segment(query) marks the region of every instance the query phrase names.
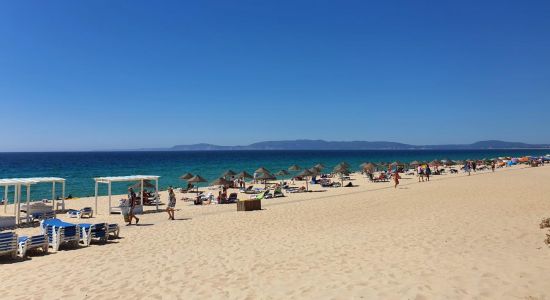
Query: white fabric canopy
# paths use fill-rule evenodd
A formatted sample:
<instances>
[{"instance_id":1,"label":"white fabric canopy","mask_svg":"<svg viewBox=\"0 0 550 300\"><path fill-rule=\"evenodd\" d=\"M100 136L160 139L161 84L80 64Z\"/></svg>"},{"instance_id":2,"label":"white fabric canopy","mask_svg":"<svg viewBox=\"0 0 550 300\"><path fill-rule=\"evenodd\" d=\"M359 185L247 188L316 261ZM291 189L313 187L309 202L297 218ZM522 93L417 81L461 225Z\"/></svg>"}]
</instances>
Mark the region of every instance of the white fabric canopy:
<instances>
[{"instance_id":1,"label":"white fabric canopy","mask_svg":"<svg viewBox=\"0 0 550 300\"><path fill-rule=\"evenodd\" d=\"M95 178L95 211L98 212L98 184L103 183L108 185L109 210L108 211L109 214L113 212L112 199L112 189L111 191L112 182L127 182L140 181L141 185L141 191L140 193L142 201L140 206L143 207L144 191L143 184L145 180L154 180L158 200L158 180L161 176L151 175L132 175L128 176L119 176L103 177L99 177ZM159 205L157 200L156 205L157 211Z\"/></svg>"},{"instance_id":2,"label":"white fabric canopy","mask_svg":"<svg viewBox=\"0 0 550 300\"><path fill-rule=\"evenodd\" d=\"M56 205L55 188L56 183L62 183L62 195L61 199L62 203L62 209L65 209L65 179L57 177L33 177L31 178L14 178L0 179L0 186L4 186L4 212L7 212L7 207L8 189L10 186L14 186L14 213L16 216L16 220L19 225L20 221L20 216L21 190L21 186L25 186L27 194L27 199L26 203L28 212L30 200L30 191L31 185L41 183L52 183L52 197L53 207L54 213L57 209ZM27 213L27 221L29 221L29 216Z\"/></svg>"}]
</instances>

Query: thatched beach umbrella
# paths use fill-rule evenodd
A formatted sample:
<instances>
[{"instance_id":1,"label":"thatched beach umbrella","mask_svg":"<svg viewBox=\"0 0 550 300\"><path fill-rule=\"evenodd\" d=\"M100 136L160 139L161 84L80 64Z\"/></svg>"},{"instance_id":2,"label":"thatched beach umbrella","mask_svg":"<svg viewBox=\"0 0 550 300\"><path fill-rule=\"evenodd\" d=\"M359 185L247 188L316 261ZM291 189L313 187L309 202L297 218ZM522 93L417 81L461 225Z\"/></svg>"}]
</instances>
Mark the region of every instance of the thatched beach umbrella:
<instances>
[{"instance_id":1,"label":"thatched beach umbrella","mask_svg":"<svg viewBox=\"0 0 550 300\"><path fill-rule=\"evenodd\" d=\"M230 182L229 181L222 177L219 178L215 180L210 184L213 186L221 186L219 185L226 186L230 184Z\"/></svg>"},{"instance_id":2,"label":"thatched beach umbrella","mask_svg":"<svg viewBox=\"0 0 550 300\"><path fill-rule=\"evenodd\" d=\"M222 175L222 177L227 178L225 177L230 177L235 175L237 174L233 171L231 170L226 170Z\"/></svg>"},{"instance_id":3,"label":"thatched beach umbrella","mask_svg":"<svg viewBox=\"0 0 550 300\"><path fill-rule=\"evenodd\" d=\"M350 172L349 172L348 168L347 168L343 166L337 166L333 169L333 173L338 174L340 174L341 184L343 187L343 176L345 175L349 175Z\"/></svg>"},{"instance_id":4,"label":"thatched beach umbrella","mask_svg":"<svg viewBox=\"0 0 550 300\"><path fill-rule=\"evenodd\" d=\"M415 167L416 167L421 164L419 161L415 160L411 162L410 161L409 165Z\"/></svg>"},{"instance_id":5,"label":"thatched beach umbrella","mask_svg":"<svg viewBox=\"0 0 550 300\"><path fill-rule=\"evenodd\" d=\"M363 170L366 171L373 172L377 166L372 163L367 163L362 166Z\"/></svg>"},{"instance_id":6,"label":"thatched beach umbrella","mask_svg":"<svg viewBox=\"0 0 550 300\"><path fill-rule=\"evenodd\" d=\"M314 167L307 169L312 175L310 176L316 176L320 174L320 171Z\"/></svg>"},{"instance_id":7,"label":"thatched beach umbrella","mask_svg":"<svg viewBox=\"0 0 550 300\"><path fill-rule=\"evenodd\" d=\"M260 173L260 175L255 178L259 180L264 180L265 187L267 187L267 181L270 180L276 180L276 177L273 175L267 172L265 173Z\"/></svg>"},{"instance_id":8,"label":"thatched beach umbrella","mask_svg":"<svg viewBox=\"0 0 550 300\"><path fill-rule=\"evenodd\" d=\"M258 168L255 172L256 173L266 173L270 174L270 171L263 167Z\"/></svg>"},{"instance_id":9,"label":"thatched beach umbrella","mask_svg":"<svg viewBox=\"0 0 550 300\"><path fill-rule=\"evenodd\" d=\"M194 176L190 173L187 173L183 174L181 177L180 175L180 179L187 180L193 177Z\"/></svg>"},{"instance_id":10,"label":"thatched beach umbrella","mask_svg":"<svg viewBox=\"0 0 550 300\"><path fill-rule=\"evenodd\" d=\"M197 183L196 188L197 186L197 195L198 193L198 183L205 182L207 182L208 181L199 175L196 175L191 178L187 180L190 183Z\"/></svg>"},{"instance_id":11,"label":"thatched beach umbrella","mask_svg":"<svg viewBox=\"0 0 550 300\"><path fill-rule=\"evenodd\" d=\"M360 166L360 168L363 168L367 165L372 163L370 162L364 162L358 166Z\"/></svg>"},{"instance_id":12,"label":"thatched beach umbrella","mask_svg":"<svg viewBox=\"0 0 550 300\"><path fill-rule=\"evenodd\" d=\"M143 188L147 188L156 189L156 185L154 184L149 180L144 180L143 183ZM131 186L129 186L135 190L137 190L141 189L141 182L139 182Z\"/></svg>"},{"instance_id":13,"label":"thatched beach umbrella","mask_svg":"<svg viewBox=\"0 0 550 300\"><path fill-rule=\"evenodd\" d=\"M436 159L432 161L431 160L430 165L434 166L438 166L442 165L441 161L440 161Z\"/></svg>"},{"instance_id":14,"label":"thatched beach umbrella","mask_svg":"<svg viewBox=\"0 0 550 300\"><path fill-rule=\"evenodd\" d=\"M314 167L321 170L325 168L325 165L324 165L320 163L319 163L314 166Z\"/></svg>"},{"instance_id":15,"label":"thatched beach umbrella","mask_svg":"<svg viewBox=\"0 0 550 300\"><path fill-rule=\"evenodd\" d=\"M285 170L282 170L278 172L274 175L281 176L285 176L289 175L289 172Z\"/></svg>"},{"instance_id":16,"label":"thatched beach umbrella","mask_svg":"<svg viewBox=\"0 0 550 300\"><path fill-rule=\"evenodd\" d=\"M301 167L297 165L293 165L289 167L288 170L291 171L300 171L301 169Z\"/></svg>"},{"instance_id":17,"label":"thatched beach umbrella","mask_svg":"<svg viewBox=\"0 0 550 300\"><path fill-rule=\"evenodd\" d=\"M338 166L345 167L347 169L351 168L350 167L350 166L347 162L343 161L336 165L336 167L340 167Z\"/></svg>"},{"instance_id":18,"label":"thatched beach umbrella","mask_svg":"<svg viewBox=\"0 0 550 300\"><path fill-rule=\"evenodd\" d=\"M443 160L442 161L445 166L451 166L455 164L456 163L452 160L447 158Z\"/></svg>"},{"instance_id":19,"label":"thatched beach umbrella","mask_svg":"<svg viewBox=\"0 0 550 300\"><path fill-rule=\"evenodd\" d=\"M308 181L307 177L314 176L314 174L308 169L306 169L304 170L296 176L303 177L305 177L306 185L306 191L308 191Z\"/></svg>"},{"instance_id":20,"label":"thatched beach umbrella","mask_svg":"<svg viewBox=\"0 0 550 300\"><path fill-rule=\"evenodd\" d=\"M250 178L254 177L245 171L243 171L236 175L237 178L245 179L243 178Z\"/></svg>"}]
</instances>

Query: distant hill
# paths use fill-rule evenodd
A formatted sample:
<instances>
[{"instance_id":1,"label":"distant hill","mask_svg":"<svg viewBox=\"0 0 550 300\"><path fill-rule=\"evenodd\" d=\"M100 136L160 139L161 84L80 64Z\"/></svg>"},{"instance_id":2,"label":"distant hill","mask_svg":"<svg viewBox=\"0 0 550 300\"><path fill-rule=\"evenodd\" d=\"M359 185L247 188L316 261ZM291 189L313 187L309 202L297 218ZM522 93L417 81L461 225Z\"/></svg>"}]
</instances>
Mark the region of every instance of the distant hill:
<instances>
[{"instance_id":1,"label":"distant hill","mask_svg":"<svg viewBox=\"0 0 550 300\"><path fill-rule=\"evenodd\" d=\"M550 148L550 144L529 144L517 142L510 142L494 140L481 141L470 144L429 145L413 145L395 142L379 141L338 141L308 140L305 139L301 140L267 141L254 143L249 145L241 146L222 146L204 143L188 145L177 145L170 148L139 149L145 151L213 151L228 150L232 151L243 150L416 150L447 150L504 149L523 149Z\"/></svg>"}]
</instances>

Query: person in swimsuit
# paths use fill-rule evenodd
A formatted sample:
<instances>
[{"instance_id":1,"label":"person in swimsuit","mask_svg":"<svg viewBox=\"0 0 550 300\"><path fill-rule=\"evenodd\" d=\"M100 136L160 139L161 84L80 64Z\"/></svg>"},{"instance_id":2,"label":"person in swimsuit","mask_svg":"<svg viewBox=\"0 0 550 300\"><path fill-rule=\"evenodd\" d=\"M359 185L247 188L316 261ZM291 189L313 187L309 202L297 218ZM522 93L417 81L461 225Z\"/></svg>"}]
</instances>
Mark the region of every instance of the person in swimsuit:
<instances>
[{"instance_id":1,"label":"person in swimsuit","mask_svg":"<svg viewBox=\"0 0 550 300\"><path fill-rule=\"evenodd\" d=\"M133 188L129 188L128 191L128 199L130 208L129 211L129 223L126 225L131 225L132 221L132 219L135 219L136 221L136 226L139 222L139 218L136 217L134 213L135 205L136 207L137 198L135 193L133 190Z\"/></svg>"},{"instance_id":2,"label":"person in swimsuit","mask_svg":"<svg viewBox=\"0 0 550 300\"><path fill-rule=\"evenodd\" d=\"M168 220L175 220L174 211L175 213L176 197L172 187L169 187L168 192L168 197L169 199L168 203L167 208L166 210L169 216Z\"/></svg>"},{"instance_id":3,"label":"person in swimsuit","mask_svg":"<svg viewBox=\"0 0 550 300\"><path fill-rule=\"evenodd\" d=\"M396 168L394 175L393 173L394 182L395 186L394 184L394 188L398 188L396 187L398 186L400 177L397 169Z\"/></svg>"}]
</instances>

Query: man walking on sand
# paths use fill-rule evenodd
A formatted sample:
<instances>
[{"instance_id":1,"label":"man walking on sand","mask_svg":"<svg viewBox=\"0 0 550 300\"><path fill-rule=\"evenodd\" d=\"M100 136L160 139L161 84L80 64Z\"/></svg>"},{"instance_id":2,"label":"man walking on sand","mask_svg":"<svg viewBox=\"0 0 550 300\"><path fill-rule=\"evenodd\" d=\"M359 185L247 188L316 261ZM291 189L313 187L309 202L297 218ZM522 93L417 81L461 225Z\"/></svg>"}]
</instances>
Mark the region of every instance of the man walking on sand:
<instances>
[{"instance_id":1,"label":"man walking on sand","mask_svg":"<svg viewBox=\"0 0 550 300\"><path fill-rule=\"evenodd\" d=\"M136 205L137 199L135 192L134 193L133 188L129 188L128 191L129 211L129 223L126 225L131 225L133 219L135 218L136 222L136 226L139 222L139 218L136 217L134 213L134 209Z\"/></svg>"}]
</instances>

